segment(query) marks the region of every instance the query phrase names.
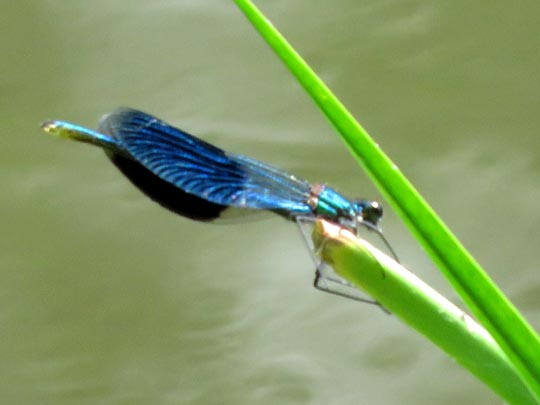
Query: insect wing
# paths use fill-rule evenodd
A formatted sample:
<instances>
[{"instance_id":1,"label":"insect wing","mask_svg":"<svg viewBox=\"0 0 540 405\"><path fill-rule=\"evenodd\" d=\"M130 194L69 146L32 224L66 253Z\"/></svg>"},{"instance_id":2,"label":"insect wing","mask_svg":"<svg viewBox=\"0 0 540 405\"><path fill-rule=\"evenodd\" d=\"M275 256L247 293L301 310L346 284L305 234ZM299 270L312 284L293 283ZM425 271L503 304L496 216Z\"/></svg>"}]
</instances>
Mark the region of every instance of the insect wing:
<instances>
[{"instance_id":1,"label":"insect wing","mask_svg":"<svg viewBox=\"0 0 540 405\"><path fill-rule=\"evenodd\" d=\"M173 127L148 114L130 109L120 109L102 118L98 131L111 136L116 139L129 156L162 179L191 194L217 204L246 208L277 210L309 214L310 209L307 203L310 187L309 183L298 179L263 163L243 156L228 153L179 129Z\"/></svg>"}]
</instances>

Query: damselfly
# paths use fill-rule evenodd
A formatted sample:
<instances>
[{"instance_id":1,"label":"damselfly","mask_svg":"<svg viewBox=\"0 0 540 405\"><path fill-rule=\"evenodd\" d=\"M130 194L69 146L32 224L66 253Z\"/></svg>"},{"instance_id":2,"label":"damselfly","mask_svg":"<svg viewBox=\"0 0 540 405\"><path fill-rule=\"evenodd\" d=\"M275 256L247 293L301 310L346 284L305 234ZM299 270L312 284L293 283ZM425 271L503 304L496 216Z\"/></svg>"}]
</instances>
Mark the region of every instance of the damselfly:
<instances>
[{"instance_id":1,"label":"damselfly","mask_svg":"<svg viewBox=\"0 0 540 405\"><path fill-rule=\"evenodd\" d=\"M145 113L131 109L123 108L102 117L97 132L65 121L47 121L41 127L49 133L102 147L115 165L135 185L153 200L178 214L198 221L207 221L217 218L228 207L272 211L290 220L296 221L320 217L336 223L357 233L364 226L380 234L379 222L383 212L378 202L365 199L350 200L324 184L312 184L271 166L245 156L227 152ZM325 291L348 296L353 295L334 290L324 281L335 281L318 270L314 286ZM337 282L346 285L345 281L338 278Z\"/></svg>"}]
</instances>

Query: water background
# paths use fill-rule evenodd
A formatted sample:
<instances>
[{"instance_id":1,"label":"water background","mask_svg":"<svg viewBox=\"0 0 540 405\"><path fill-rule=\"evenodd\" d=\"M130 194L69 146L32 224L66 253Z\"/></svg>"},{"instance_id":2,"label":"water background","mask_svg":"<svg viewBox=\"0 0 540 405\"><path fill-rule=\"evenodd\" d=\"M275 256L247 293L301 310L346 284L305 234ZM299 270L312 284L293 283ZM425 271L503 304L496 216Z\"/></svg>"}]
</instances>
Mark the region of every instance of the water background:
<instances>
[{"instance_id":1,"label":"water background","mask_svg":"<svg viewBox=\"0 0 540 405\"><path fill-rule=\"evenodd\" d=\"M498 401L488 389L415 332L377 309L312 290L313 267L296 226L276 217L224 225L199 224L172 215L141 195L96 148L55 139L40 132L39 123L57 117L94 128L100 115L123 105L145 110L232 151L252 156L313 181L327 182L347 195L381 199L314 105L230 1L44 1L2 2L0 101L1 130L0 267L0 402L8 404L450 404L461 403L492 404ZM395 161L534 326L540 325L540 276L538 270L540 175L540 4L536 2L396 1L258 1L259 5ZM383 228L406 266L455 301L459 300L392 212L387 209Z\"/></svg>"}]
</instances>

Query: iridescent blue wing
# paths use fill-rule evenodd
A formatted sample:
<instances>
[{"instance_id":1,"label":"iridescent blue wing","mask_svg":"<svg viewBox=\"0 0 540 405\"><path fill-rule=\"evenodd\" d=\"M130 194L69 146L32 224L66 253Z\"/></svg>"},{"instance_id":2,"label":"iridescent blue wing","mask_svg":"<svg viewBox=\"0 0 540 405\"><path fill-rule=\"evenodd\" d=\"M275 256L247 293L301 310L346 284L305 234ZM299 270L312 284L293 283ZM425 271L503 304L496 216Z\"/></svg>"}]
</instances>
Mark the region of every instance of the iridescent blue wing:
<instances>
[{"instance_id":1,"label":"iridescent blue wing","mask_svg":"<svg viewBox=\"0 0 540 405\"><path fill-rule=\"evenodd\" d=\"M263 163L240 155L230 154L212 145L145 113L129 109L120 109L102 118L98 131L113 137L127 155L162 179L188 193L216 204L245 208L272 210L296 214L309 214L311 210L307 203L311 186L306 182Z\"/></svg>"}]
</instances>

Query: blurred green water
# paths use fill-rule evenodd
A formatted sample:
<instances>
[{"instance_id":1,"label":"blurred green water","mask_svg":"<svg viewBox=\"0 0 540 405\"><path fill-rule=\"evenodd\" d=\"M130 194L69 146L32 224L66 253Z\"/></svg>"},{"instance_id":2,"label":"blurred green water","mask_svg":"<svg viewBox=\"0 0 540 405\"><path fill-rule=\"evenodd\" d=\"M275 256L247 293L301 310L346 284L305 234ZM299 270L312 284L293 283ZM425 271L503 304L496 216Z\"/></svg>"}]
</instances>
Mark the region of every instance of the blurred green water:
<instances>
[{"instance_id":1,"label":"blurred green water","mask_svg":"<svg viewBox=\"0 0 540 405\"><path fill-rule=\"evenodd\" d=\"M350 196L378 197L319 113L230 2L163 1L6 2L0 15L3 49L0 106L3 117L0 216L4 234L0 241L0 339L1 403L41 404L96 403L230 404L249 403L311 404L406 403L492 403L496 400L489 391L395 319L372 308L311 290L312 264L295 227L277 218L218 226L196 224L173 216L140 195L96 149L53 139L39 133L38 124L48 118L65 119L93 127L100 115L122 104L143 109L233 151L254 156L309 179L328 182ZM395 1L338 2L258 1L267 14L408 175L535 326L540 324L540 293L536 249L540 240L539 117L540 5L525 1L518 6L502 3ZM448 287L390 212L384 229L404 262L444 292Z\"/></svg>"}]
</instances>

